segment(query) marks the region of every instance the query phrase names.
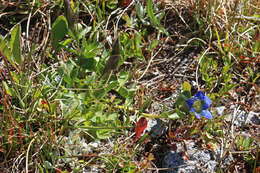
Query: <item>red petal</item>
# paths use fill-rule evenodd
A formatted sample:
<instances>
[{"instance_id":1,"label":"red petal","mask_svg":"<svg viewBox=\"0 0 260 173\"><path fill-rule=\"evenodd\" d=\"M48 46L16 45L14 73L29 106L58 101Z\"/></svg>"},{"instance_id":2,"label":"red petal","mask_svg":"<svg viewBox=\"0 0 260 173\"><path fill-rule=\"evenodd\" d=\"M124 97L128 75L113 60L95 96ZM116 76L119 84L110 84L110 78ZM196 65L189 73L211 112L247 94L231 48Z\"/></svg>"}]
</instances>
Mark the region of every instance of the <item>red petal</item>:
<instances>
[{"instance_id":1,"label":"red petal","mask_svg":"<svg viewBox=\"0 0 260 173\"><path fill-rule=\"evenodd\" d=\"M47 103L43 98L41 101L42 105L48 104Z\"/></svg>"},{"instance_id":2,"label":"red petal","mask_svg":"<svg viewBox=\"0 0 260 173\"><path fill-rule=\"evenodd\" d=\"M138 120L138 121L136 125L135 130L136 135L133 142L134 144L136 142L142 133L146 128L147 126L147 122L146 118L142 117Z\"/></svg>"},{"instance_id":3,"label":"red petal","mask_svg":"<svg viewBox=\"0 0 260 173\"><path fill-rule=\"evenodd\" d=\"M133 0L121 0L120 6L124 8L128 6L131 2Z\"/></svg>"}]
</instances>

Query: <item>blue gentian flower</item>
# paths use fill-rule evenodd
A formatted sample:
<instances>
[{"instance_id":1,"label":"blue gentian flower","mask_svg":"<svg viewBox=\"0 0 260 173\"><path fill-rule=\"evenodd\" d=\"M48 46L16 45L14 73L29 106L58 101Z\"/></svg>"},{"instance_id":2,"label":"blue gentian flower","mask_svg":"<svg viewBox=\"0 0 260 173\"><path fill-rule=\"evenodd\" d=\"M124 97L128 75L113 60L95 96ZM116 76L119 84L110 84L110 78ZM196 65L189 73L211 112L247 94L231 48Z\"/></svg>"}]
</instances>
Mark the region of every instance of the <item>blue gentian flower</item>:
<instances>
[{"instance_id":1,"label":"blue gentian flower","mask_svg":"<svg viewBox=\"0 0 260 173\"><path fill-rule=\"evenodd\" d=\"M208 109L212 103L211 99L207 96L202 91L198 91L194 96L195 97L186 100L186 103L190 111L190 112L194 113L197 118L200 118L200 116L204 116L205 118L212 119L212 114Z\"/></svg>"}]
</instances>

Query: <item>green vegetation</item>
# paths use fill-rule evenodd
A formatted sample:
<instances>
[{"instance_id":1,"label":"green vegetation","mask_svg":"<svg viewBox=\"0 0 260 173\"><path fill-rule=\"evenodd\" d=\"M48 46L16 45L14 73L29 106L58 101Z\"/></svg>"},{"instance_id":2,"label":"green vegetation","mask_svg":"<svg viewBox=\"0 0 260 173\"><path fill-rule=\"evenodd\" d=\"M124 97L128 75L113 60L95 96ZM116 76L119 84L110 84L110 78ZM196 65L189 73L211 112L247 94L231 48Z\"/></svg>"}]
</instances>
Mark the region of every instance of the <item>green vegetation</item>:
<instances>
[{"instance_id":1,"label":"green vegetation","mask_svg":"<svg viewBox=\"0 0 260 173\"><path fill-rule=\"evenodd\" d=\"M238 105L246 112L253 111L259 113L260 77L260 5L257 0L237 0L224 2L216 0L166 1L102 0L65 0L45 1L33 0L35 1L0 2L0 122L0 172L60 172L80 172L84 169L95 169L100 172L143 172L149 169L156 170L156 159L152 153L144 149L150 136L146 134L137 141L147 124L146 120L160 117L168 128L166 138L174 141L178 132L182 132L180 140L195 139L194 134L200 137L196 140L213 152L216 146L224 148L223 152L218 158L218 172L230 172L240 168L235 167L239 162L241 168L257 172L259 168L259 135L255 131L258 127L249 128L244 126L234 128L234 121L227 122L225 118L236 113L229 112L232 105ZM175 47L176 56L184 52L187 60L191 50L195 52L196 57L193 64L186 66L193 75L173 86L168 80L147 82L154 78L160 64L175 61L169 58L173 53L164 47ZM166 106L165 102L161 102L166 93L180 93L172 107ZM163 107L159 113L152 111L152 103L159 103ZM219 116L213 108L224 105L227 110ZM203 117L202 110L212 109L212 119ZM196 98L196 93L201 90L208 95L207 99ZM225 165L224 159L230 153L234 159L230 165ZM201 118L196 118L197 114L190 110L195 106L199 107ZM192 99L195 93L196 104L187 105L187 100ZM143 124L138 128L140 117L145 117ZM155 95L151 86L160 92L160 96ZM212 104L208 104L203 108L208 100L212 100ZM173 125L180 122L180 128ZM198 86L191 86L193 81ZM173 74L158 74L164 76Z\"/></svg>"}]
</instances>

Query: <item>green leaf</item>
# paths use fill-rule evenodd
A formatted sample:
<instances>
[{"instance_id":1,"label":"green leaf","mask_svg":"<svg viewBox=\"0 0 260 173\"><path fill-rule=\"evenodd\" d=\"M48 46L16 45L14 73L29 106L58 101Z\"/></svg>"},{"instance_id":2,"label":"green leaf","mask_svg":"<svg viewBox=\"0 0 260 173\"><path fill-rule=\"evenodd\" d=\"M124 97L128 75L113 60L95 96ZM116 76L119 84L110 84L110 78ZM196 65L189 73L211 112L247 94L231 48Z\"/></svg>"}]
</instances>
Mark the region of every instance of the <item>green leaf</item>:
<instances>
[{"instance_id":1,"label":"green leaf","mask_svg":"<svg viewBox=\"0 0 260 173\"><path fill-rule=\"evenodd\" d=\"M72 39L67 39L63 41L60 43L60 44L65 47L66 46L67 46L74 40Z\"/></svg>"},{"instance_id":2,"label":"green leaf","mask_svg":"<svg viewBox=\"0 0 260 173\"><path fill-rule=\"evenodd\" d=\"M190 83L185 81L183 84L183 90L185 91L189 91L190 93L191 89L191 85L189 84Z\"/></svg>"},{"instance_id":3,"label":"green leaf","mask_svg":"<svg viewBox=\"0 0 260 173\"><path fill-rule=\"evenodd\" d=\"M113 131L114 133L114 130L109 129L105 129L103 130L97 130L96 133L98 139L105 139L109 138L112 134Z\"/></svg>"},{"instance_id":4,"label":"green leaf","mask_svg":"<svg viewBox=\"0 0 260 173\"><path fill-rule=\"evenodd\" d=\"M128 74L129 76L128 72L123 71L119 73L119 75L118 82L120 87L124 86L128 81Z\"/></svg>"},{"instance_id":5,"label":"green leaf","mask_svg":"<svg viewBox=\"0 0 260 173\"><path fill-rule=\"evenodd\" d=\"M127 98L128 94L128 92L127 88L123 87L120 87L118 91L121 96L125 98Z\"/></svg>"},{"instance_id":6,"label":"green leaf","mask_svg":"<svg viewBox=\"0 0 260 173\"><path fill-rule=\"evenodd\" d=\"M113 89L117 87L118 83L117 81L111 81L107 86L105 89L106 89L106 92L108 92Z\"/></svg>"},{"instance_id":7,"label":"green leaf","mask_svg":"<svg viewBox=\"0 0 260 173\"><path fill-rule=\"evenodd\" d=\"M189 111L188 107L187 109L186 100L190 98L191 96L190 92L188 91L184 91L184 93L183 91L177 99L175 105L175 107L180 109L182 111L187 112Z\"/></svg>"},{"instance_id":8,"label":"green leaf","mask_svg":"<svg viewBox=\"0 0 260 173\"><path fill-rule=\"evenodd\" d=\"M253 139L249 137L241 136L240 136L237 142L237 146L240 148L244 148L242 149L247 150L251 149L252 143L253 143Z\"/></svg>"},{"instance_id":9,"label":"green leaf","mask_svg":"<svg viewBox=\"0 0 260 173\"><path fill-rule=\"evenodd\" d=\"M35 99L39 98L41 94L41 91L38 87L37 90L36 89L33 95L33 99Z\"/></svg>"},{"instance_id":10,"label":"green leaf","mask_svg":"<svg viewBox=\"0 0 260 173\"><path fill-rule=\"evenodd\" d=\"M153 12L152 4L152 0L147 0L147 13L151 21L154 25L158 26L159 29L168 36L169 36L169 34L160 24L160 23L155 16Z\"/></svg>"},{"instance_id":11,"label":"green leaf","mask_svg":"<svg viewBox=\"0 0 260 173\"><path fill-rule=\"evenodd\" d=\"M145 15L144 9L140 2L138 2L136 6L136 10L137 14L141 21L142 20L144 19L144 15Z\"/></svg>"},{"instance_id":12,"label":"green leaf","mask_svg":"<svg viewBox=\"0 0 260 173\"><path fill-rule=\"evenodd\" d=\"M130 17L126 14L125 13L122 17L122 19L124 19L126 23L126 25L127 27L131 27L131 21Z\"/></svg>"},{"instance_id":13,"label":"green leaf","mask_svg":"<svg viewBox=\"0 0 260 173\"><path fill-rule=\"evenodd\" d=\"M157 39L153 40L149 45L148 48L151 52L158 44L158 40Z\"/></svg>"},{"instance_id":14,"label":"green leaf","mask_svg":"<svg viewBox=\"0 0 260 173\"><path fill-rule=\"evenodd\" d=\"M179 119L181 117L176 113L174 113L167 116L169 117L167 118L172 119Z\"/></svg>"},{"instance_id":15,"label":"green leaf","mask_svg":"<svg viewBox=\"0 0 260 173\"><path fill-rule=\"evenodd\" d=\"M85 35L91 31L92 27L91 26L87 26L87 27L83 29L79 29L78 38L78 39L82 39Z\"/></svg>"},{"instance_id":16,"label":"green leaf","mask_svg":"<svg viewBox=\"0 0 260 173\"><path fill-rule=\"evenodd\" d=\"M13 91L12 91L10 87L9 89L9 87L5 81L2 81L3 87L4 87L7 94L11 96L13 96Z\"/></svg>"},{"instance_id":17,"label":"green leaf","mask_svg":"<svg viewBox=\"0 0 260 173\"><path fill-rule=\"evenodd\" d=\"M110 1L106 1L106 5L108 8L112 10L116 8L118 4L118 0L108 0Z\"/></svg>"},{"instance_id":18,"label":"green leaf","mask_svg":"<svg viewBox=\"0 0 260 173\"><path fill-rule=\"evenodd\" d=\"M91 41L86 42L84 38L83 40L82 49L82 53L84 56L84 58L95 58L97 56L100 51L100 47L99 43L95 42L89 42Z\"/></svg>"},{"instance_id":19,"label":"green leaf","mask_svg":"<svg viewBox=\"0 0 260 173\"><path fill-rule=\"evenodd\" d=\"M59 16L54 23L52 27L52 45L54 49L56 49L58 45L58 41L64 38L65 36L68 32L68 24L65 17L63 16Z\"/></svg>"},{"instance_id":20,"label":"green leaf","mask_svg":"<svg viewBox=\"0 0 260 173\"><path fill-rule=\"evenodd\" d=\"M20 38L21 32L21 25L19 24L17 25L12 29L11 34L11 51L14 58L15 62L21 66L23 61L21 54L21 42Z\"/></svg>"},{"instance_id":21,"label":"green leaf","mask_svg":"<svg viewBox=\"0 0 260 173\"><path fill-rule=\"evenodd\" d=\"M93 58L86 58L83 56L81 56L79 60L79 64L78 65L84 69L91 70L89 71L94 71L95 69L96 64L96 60Z\"/></svg>"},{"instance_id":22,"label":"green leaf","mask_svg":"<svg viewBox=\"0 0 260 173\"><path fill-rule=\"evenodd\" d=\"M99 89L97 90L93 93L96 98L99 99L103 98L106 94L106 90L104 89Z\"/></svg>"},{"instance_id":23,"label":"green leaf","mask_svg":"<svg viewBox=\"0 0 260 173\"><path fill-rule=\"evenodd\" d=\"M141 144L144 143L145 140L149 137L148 133L146 133L138 139L137 144Z\"/></svg>"},{"instance_id":24,"label":"green leaf","mask_svg":"<svg viewBox=\"0 0 260 173\"><path fill-rule=\"evenodd\" d=\"M144 103L141 107L139 111L139 112L143 112L145 109L149 107L152 101L152 97L149 97Z\"/></svg>"},{"instance_id":25,"label":"green leaf","mask_svg":"<svg viewBox=\"0 0 260 173\"><path fill-rule=\"evenodd\" d=\"M13 80L17 83L19 83L20 77L17 73L13 72L11 72L11 74L13 78Z\"/></svg>"},{"instance_id":26,"label":"green leaf","mask_svg":"<svg viewBox=\"0 0 260 173\"><path fill-rule=\"evenodd\" d=\"M0 35L0 47L2 50L4 54L13 67L16 68L15 62L14 62L12 57L10 53L10 51L6 43L5 42L4 38Z\"/></svg>"}]
</instances>

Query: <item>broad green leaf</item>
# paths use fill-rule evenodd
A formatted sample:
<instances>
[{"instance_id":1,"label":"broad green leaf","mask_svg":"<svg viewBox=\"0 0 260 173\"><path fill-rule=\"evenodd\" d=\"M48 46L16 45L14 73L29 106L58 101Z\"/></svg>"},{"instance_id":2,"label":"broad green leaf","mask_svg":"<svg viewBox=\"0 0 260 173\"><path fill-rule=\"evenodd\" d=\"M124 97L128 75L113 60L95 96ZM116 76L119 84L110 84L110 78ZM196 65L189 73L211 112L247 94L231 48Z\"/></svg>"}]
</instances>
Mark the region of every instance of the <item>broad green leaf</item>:
<instances>
[{"instance_id":1,"label":"broad green leaf","mask_svg":"<svg viewBox=\"0 0 260 173\"><path fill-rule=\"evenodd\" d=\"M11 34L11 51L14 58L15 62L21 66L23 61L21 54L21 42L20 38L21 32L21 25L19 24L17 25L12 29Z\"/></svg>"},{"instance_id":2,"label":"broad green leaf","mask_svg":"<svg viewBox=\"0 0 260 173\"><path fill-rule=\"evenodd\" d=\"M188 91L184 91L184 93L183 91L177 99L175 103L175 107L180 109L182 111L187 112L189 111L186 104L186 100L190 98L191 96L190 92Z\"/></svg>"},{"instance_id":3,"label":"broad green leaf","mask_svg":"<svg viewBox=\"0 0 260 173\"><path fill-rule=\"evenodd\" d=\"M103 98L106 94L106 90L104 89L99 89L97 90L93 93L96 98L99 99Z\"/></svg>"},{"instance_id":4,"label":"broad green leaf","mask_svg":"<svg viewBox=\"0 0 260 173\"><path fill-rule=\"evenodd\" d=\"M12 66L16 69L17 68L14 61L13 62L13 57L11 56L10 51L6 43L5 42L4 38L0 35L0 47L2 50L7 59Z\"/></svg>"},{"instance_id":5,"label":"broad green leaf","mask_svg":"<svg viewBox=\"0 0 260 173\"><path fill-rule=\"evenodd\" d=\"M123 87L126 83L127 81L128 83L128 74L129 76L128 72L120 72L119 75L118 82L120 87Z\"/></svg>"},{"instance_id":6,"label":"broad green leaf","mask_svg":"<svg viewBox=\"0 0 260 173\"><path fill-rule=\"evenodd\" d=\"M95 69L96 64L96 60L93 58L85 58L84 56L80 56L79 63L78 65L84 69L85 70L94 71Z\"/></svg>"},{"instance_id":7,"label":"broad green leaf","mask_svg":"<svg viewBox=\"0 0 260 173\"><path fill-rule=\"evenodd\" d=\"M108 92L112 89L116 88L118 84L118 82L116 81L112 81L106 86L105 90L106 88L106 92Z\"/></svg>"},{"instance_id":8,"label":"broad green leaf","mask_svg":"<svg viewBox=\"0 0 260 173\"><path fill-rule=\"evenodd\" d=\"M85 35L91 31L92 27L90 26L85 27L87 28L82 29L78 29L79 31L78 35L78 39L82 39Z\"/></svg>"},{"instance_id":9,"label":"broad green leaf","mask_svg":"<svg viewBox=\"0 0 260 173\"><path fill-rule=\"evenodd\" d=\"M120 87L118 91L121 96L125 98L127 98L128 94L128 92L127 88L123 87Z\"/></svg>"},{"instance_id":10,"label":"broad green leaf","mask_svg":"<svg viewBox=\"0 0 260 173\"><path fill-rule=\"evenodd\" d=\"M83 39L82 49L82 53L84 56L84 58L95 58L98 54L100 51L100 47L99 43L95 42L89 42L83 41L86 39Z\"/></svg>"},{"instance_id":11,"label":"broad green leaf","mask_svg":"<svg viewBox=\"0 0 260 173\"><path fill-rule=\"evenodd\" d=\"M167 31L162 27L160 23L155 16L153 12L152 1L153 0L147 0L147 13L151 21L154 25L158 26L159 29L168 36L169 35Z\"/></svg>"},{"instance_id":12,"label":"broad green leaf","mask_svg":"<svg viewBox=\"0 0 260 173\"><path fill-rule=\"evenodd\" d=\"M65 17L63 16L59 16L54 23L52 27L52 45L54 49L56 49L58 45L58 41L64 38L65 36L68 32L68 24Z\"/></svg>"},{"instance_id":13,"label":"broad green leaf","mask_svg":"<svg viewBox=\"0 0 260 173\"><path fill-rule=\"evenodd\" d=\"M5 55L12 64L12 61L10 61L11 57L11 55L8 47L5 42L4 38L0 35L0 47Z\"/></svg>"},{"instance_id":14,"label":"broad green leaf","mask_svg":"<svg viewBox=\"0 0 260 173\"><path fill-rule=\"evenodd\" d=\"M189 91L190 93L191 89L191 85L189 84L190 83L185 81L183 84L183 90L185 91Z\"/></svg>"},{"instance_id":15,"label":"broad green leaf","mask_svg":"<svg viewBox=\"0 0 260 173\"><path fill-rule=\"evenodd\" d=\"M138 2L136 6L136 10L137 14L140 19L140 20L144 20L144 16L145 14L144 9L140 2Z\"/></svg>"}]
</instances>

